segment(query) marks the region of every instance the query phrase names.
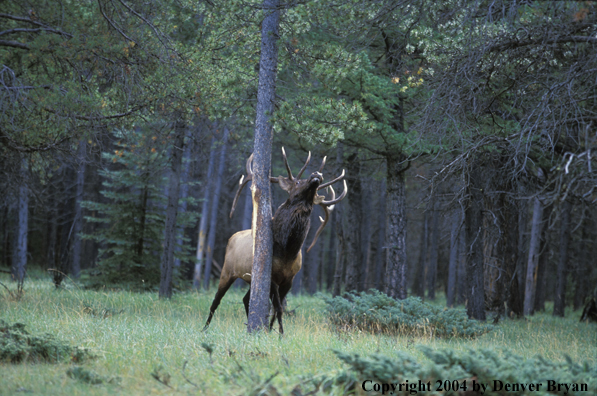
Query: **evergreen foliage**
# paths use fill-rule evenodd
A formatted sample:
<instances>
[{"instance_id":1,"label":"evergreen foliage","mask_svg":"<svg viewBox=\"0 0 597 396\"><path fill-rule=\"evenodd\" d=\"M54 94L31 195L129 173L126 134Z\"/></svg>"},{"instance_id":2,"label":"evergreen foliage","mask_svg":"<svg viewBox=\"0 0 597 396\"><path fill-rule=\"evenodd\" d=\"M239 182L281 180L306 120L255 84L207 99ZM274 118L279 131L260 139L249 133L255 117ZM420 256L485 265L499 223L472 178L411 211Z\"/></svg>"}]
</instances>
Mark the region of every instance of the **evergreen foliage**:
<instances>
[{"instance_id":1,"label":"evergreen foliage","mask_svg":"<svg viewBox=\"0 0 597 396\"><path fill-rule=\"evenodd\" d=\"M348 364L349 369L338 374L335 379L336 384L345 386L347 390L360 387L363 380L387 384L395 384L409 382L411 386L419 381L431 383L431 390L417 391L417 395L443 394L448 395L473 394L473 382L488 385L483 395L531 395L538 396L551 394L564 395L580 395L593 394L597 389L597 367L592 367L586 362L578 365L567 356L565 362L552 362L540 356L527 359L505 350L499 351L491 348L481 349L467 349L463 351L448 349L436 351L428 347L419 348L431 362L420 363L406 353L399 353L395 359L377 353L367 357L335 351L339 359ZM548 390L549 381L553 384L587 384L588 391L575 391L572 386L568 389ZM541 389L530 391L527 385L525 390L505 390L505 384L538 384L542 384ZM402 393L394 389L394 395L403 395L414 394L403 389ZM441 385L442 392L436 392ZM443 383L449 379L450 385ZM458 381L458 389L453 389Z\"/></svg>"},{"instance_id":2,"label":"evergreen foliage","mask_svg":"<svg viewBox=\"0 0 597 396\"><path fill-rule=\"evenodd\" d=\"M26 325L22 323L9 324L0 319L0 362L16 363L27 362L49 362L54 363L68 360L76 362L80 362L93 357L87 349L70 345L58 340L52 334L32 335L25 329Z\"/></svg>"},{"instance_id":3,"label":"evergreen foliage","mask_svg":"<svg viewBox=\"0 0 597 396\"><path fill-rule=\"evenodd\" d=\"M84 367L79 366L75 366L67 369L67 376L75 380L94 385L98 385L104 383L117 384L121 382L121 377L105 377L100 375L93 371L85 369Z\"/></svg>"},{"instance_id":4,"label":"evergreen foliage","mask_svg":"<svg viewBox=\"0 0 597 396\"><path fill-rule=\"evenodd\" d=\"M354 328L374 332L384 332L420 336L429 335L439 337L452 337L475 338L492 330L492 326L468 319L465 311L461 309L436 307L422 301L417 297L410 297L404 300L398 300L376 290L370 290L369 292L353 293L347 293L343 296L338 296L334 298L324 297L327 304L327 313L331 323L340 328Z\"/></svg>"},{"instance_id":5,"label":"evergreen foliage","mask_svg":"<svg viewBox=\"0 0 597 396\"><path fill-rule=\"evenodd\" d=\"M81 205L91 211L93 215L86 217L87 221L105 224L90 235L84 235L84 238L93 239L100 243L99 260L96 267L83 273L82 278L88 287L118 286L134 290L155 290L160 284L160 263L165 215L165 199L163 195L165 179L162 173L167 163L167 147L159 147L160 143L166 145L167 140L160 139L156 136L148 136L137 130L122 136L124 140L118 143L119 149L112 153L103 153L103 158L116 164L117 169L99 171L106 180L103 184L105 188L101 193L106 199L108 203L85 201ZM178 219L178 226L183 227L194 221L194 213L187 212ZM184 260L189 254L183 240L183 245L177 256Z\"/></svg>"}]
</instances>

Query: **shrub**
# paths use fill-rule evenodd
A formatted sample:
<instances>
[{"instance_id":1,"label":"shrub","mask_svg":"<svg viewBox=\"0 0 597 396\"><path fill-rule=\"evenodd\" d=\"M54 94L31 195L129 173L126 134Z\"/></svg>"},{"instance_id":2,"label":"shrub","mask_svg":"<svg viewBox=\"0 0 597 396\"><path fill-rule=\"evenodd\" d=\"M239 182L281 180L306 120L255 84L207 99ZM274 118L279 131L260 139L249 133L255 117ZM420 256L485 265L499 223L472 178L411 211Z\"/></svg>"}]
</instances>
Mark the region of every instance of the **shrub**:
<instances>
[{"instance_id":1,"label":"shrub","mask_svg":"<svg viewBox=\"0 0 597 396\"><path fill-rule=\"evenodd\" d=\"M30 334L25 329L25 325L21 323L8 324L4 321L0 319L0 362L17 363L28 361L39 362L59 362L68 360L80 362L92 357L87 349L72 346L56 339L52 334L46 334L35 336Z\"/></svg>"},{"instance_id":2,"label":"shrub","mask_svg":"<svg viewBox=\"0 0 597 396\"><path fill-rule=\"evenodd\" d=\"M549 361L540 356L525 359L506 350L500 351L488 349L457 351L450 349L435 351L428 347L419 347L430 362L420 363L406 354L400 352L396 358L375 354L364 358L356 354L348 354L336 351L336 356L350 366L348 370L342 372L335 377L335 383L347 390L354 390L364 385L369 390L377 383L381 387L385 384L396 395L416 394L421 395L441 394L450 395L475 394L508 396L525 395L539 396L546 395L572 395L585 396L597 392L597 367L592 367L586 362L581 365L573 362L567 357L565 362L555 362ZM416 385L416 392L411 388L403 387L401 392L398 385L406 383L410 386ZM483 393L475 392L474 385L478 386L485 385ZM530 389L529 384L542 384L539 389ZM419 387L419 381L429 385L423 391ZM569 384L568 388L562 385L558 391L557 384ZM581 389L582 384L586 386L586 390ZM397 389L392 389L392 383ZM371 381L366 384L362 381ZM576 390L574 384L578 386Z\"/></svg>"},{"instance_id":3,"label":"shrub","mask_svg":"<svg viewBox=\"0 0 597 396\"><path fill-rule=\"evenodd\" d=\"M492 330L493 326L469 319L463 309L436 307L422 301L417 297L410 297L404 300L396 300L377 290L372 290L368 293L362 292L358 294L346 293L344 297L339 296L334 298L324 297L327 304L327 313L331 323L340 328L356 328L367 331L395 333L405 335L448 337L463 337L474 338Z\"/></svg>"}]
</instances>

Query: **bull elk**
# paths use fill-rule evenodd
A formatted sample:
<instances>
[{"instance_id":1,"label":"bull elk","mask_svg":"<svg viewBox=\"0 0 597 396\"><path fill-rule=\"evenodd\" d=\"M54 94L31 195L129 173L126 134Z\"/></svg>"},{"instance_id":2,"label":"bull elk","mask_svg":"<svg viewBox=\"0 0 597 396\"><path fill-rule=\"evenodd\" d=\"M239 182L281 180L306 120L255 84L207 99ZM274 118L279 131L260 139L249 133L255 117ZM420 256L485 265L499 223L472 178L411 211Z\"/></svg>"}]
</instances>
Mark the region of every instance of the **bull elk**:
<instances>
[{"instance_id":1,"label":"bull elk","mask_svg":"<svg viewBox=\"0 0 597 396\"><path fill-rule=\"evenodd\" d=\"M344 192L336 198L332 185L344 178L345 171L338 177L324 184L322 173L325 163L325 156L319 169L306 179L300 179L310 161L311 153L296 177L293 176L283 147L282 153L288 177L270 177L270 182L277 184L289 194L288 198L276 211L272 220L273 234L272 284L270 294L274 307L274 314L271 320L270 330L277 317L281 334L283 334L282 317L282 302L290 289L294 278L302 266L301 249L310 228L310 218L314 205L320 205L324 210L325 218L319 218L321 223L307 252L313 247L328 221L335 204L342 200L347 194L347 181L343 180ZM236 279L241 278L250 285L253 259L253 246L252 229L236 232L229 240L218 286L204 330L208 328L214 314L226 292ZM243 188L252 178L252 154L246 162L247 177L241 177L229 217L233 215L237 201ZM319 195L318 191L329 186L331 193L331 199L327 201L325 196ZM250 287L243 300L247 317L249 312Z\"/></svg>"}]
</instances>

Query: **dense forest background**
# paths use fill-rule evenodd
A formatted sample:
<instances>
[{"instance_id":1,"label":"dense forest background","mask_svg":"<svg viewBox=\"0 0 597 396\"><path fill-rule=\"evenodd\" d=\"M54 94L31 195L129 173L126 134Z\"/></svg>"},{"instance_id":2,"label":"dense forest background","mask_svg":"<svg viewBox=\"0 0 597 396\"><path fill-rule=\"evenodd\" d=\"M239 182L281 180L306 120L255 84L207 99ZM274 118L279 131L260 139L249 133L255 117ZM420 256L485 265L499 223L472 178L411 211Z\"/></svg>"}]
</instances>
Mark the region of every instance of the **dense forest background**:
<instances>
[{"instance_id":1,"label":"dense forest background","mask_svg":"<svg viewBox=\"0 0 597 396\"><path fill-rule=\"evenodd\" d=\"M488 311L511 316L530 315L554 300L554 315L564 316L566 306L579 309L596 290L597 236L597 5L591 1L371 1L294 1L281 4L272 176L285 173L280 147L285 147L292 169L300 169L311 150L313 171L327 155L326 181L346 170L348 197L337 205L315 247L306 254L292 289L296 293L363 291L374 287L400 299L412 294L432 300L445 291L448 305L466 304L469 316L483 320ZM173 288L208 288L218 279L228 238L236 231L250 228L252 205L246 188L230 219L232 200L253 145L261 21L266 13L258 1L45 1L0 2L0 253L0 269L21 283L31 267L46 268L58 287L66 276L78 278L87 286L157 291L165 268L174 268ZM273 184L274 210L287 197ZM312 224L317 225L322 214L315 209Z\"/></svg>"}]
</instances>

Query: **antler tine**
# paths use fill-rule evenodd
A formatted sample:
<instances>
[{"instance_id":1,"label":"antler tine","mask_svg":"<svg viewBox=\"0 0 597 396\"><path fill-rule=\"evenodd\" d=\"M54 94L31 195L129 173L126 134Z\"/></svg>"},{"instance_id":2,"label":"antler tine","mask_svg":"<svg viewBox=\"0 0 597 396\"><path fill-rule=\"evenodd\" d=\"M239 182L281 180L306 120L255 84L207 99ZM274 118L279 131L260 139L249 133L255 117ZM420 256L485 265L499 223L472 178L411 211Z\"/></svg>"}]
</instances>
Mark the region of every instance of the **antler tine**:
<instances>
[{"instance_id":1,"label":"antler tine","mask_svg":"<svg viewBox=\"0 0 597 396\"><path fill-rule=\"evenodd\" d=\"M284 147L282 147L282 152L284 161L288 174L290 180L294 180L287 158ZM300 174L299 177L300 179Z\"/></svg>"},{"instance_id":2,"label":"antler tine","mask_svg":"<svg viewBox=\"0 0 597 396\"><path fill-rule=\"evenodd\" d=\"M307 160L306 161L304 165L301 169L297 176L297 179L301 179L300 178L302 174L305 170L310 161L311 157L311 152L309 151Z\"/></svg>"},{"instance_id":3,"label":"antler tine","mask_svg":"<svg viewBox=\"0 0 597 396\"><path fill-rule=\"evenodd\" d=\"M327 156L323 156L325 157L323 158L322 163L318 171L320 173L322 172L326 162Z\"/></svg>"},{"instance_id":4,"label":"antler tine","mask_svg":"<svg viewBox=\"0 0 597 396\"><path fill-rule=\"evenodd\" d=\"M309 252L311 248L315 245L316 241L323 230L329 219L330 214L334 207L333 205L329 206L321 204L326 201L324 201L320 204L323 209L325 213L325 219L319 218L322 224L319 227L312 242L307 250L307 254ZM330 187L331 189L332 201L335 200L335 191Z\"/></svg>"},{"instance_id":5,"label":"antler tine","mask_svg":"<svg viewBox=\"0 0 597 396\"><path fill-rule=\"evenodd\" d=\"M316 233L312 242L306 251L308 253L315 244L319 236L323 230L329 219L330 214L332 209L327 207L328 206L321 206L324 210L325 214L325 220L320 217L319 218L321 222L321 224L318 229Z\"/></svg>"},{"instance_id":6,"label":"antler tine","mask_svg":"<svg viewBox=\"0 0 597 396\"><path fill-rule=\"evenodd\" d=\"M230 218L231 218L235 210L236 205L239 197L244 187L248 182L252 180L253 173L252 170L252 165L253 153L247 160L246 165L247 177L241 176L239 183L239 187L236 193L233 201L232 208L230 214Z\"/></svg>"},{"instance_id":7,"label":"antler tine","mask_svg":"<svg viewBox=\"0 0 597 396\"><path fill-rule=\"evenodd\" d=\"M347 185L345 180L343 180L344 190L342 194L337 198L335 198L335 194L333 189L330 185L330 187L332 190L332 199L329 201L322 201L319 205L323 206L321 207L331 206L337 203L342 200L346 196L347 192Z\"/></svg>"},{"instance_id":8,"label":"antler tine","mask_svg":"<svg viewBox=\"0 0 597 396\"><path fill-rule=\"evenodd\" d=\"M343 168L342 174L338 177L326 183L321 184L318 188L318 190L322 189L333 184L338 181L343 179L345 175L345 171Z\"/></svg>"}]
</instances>

